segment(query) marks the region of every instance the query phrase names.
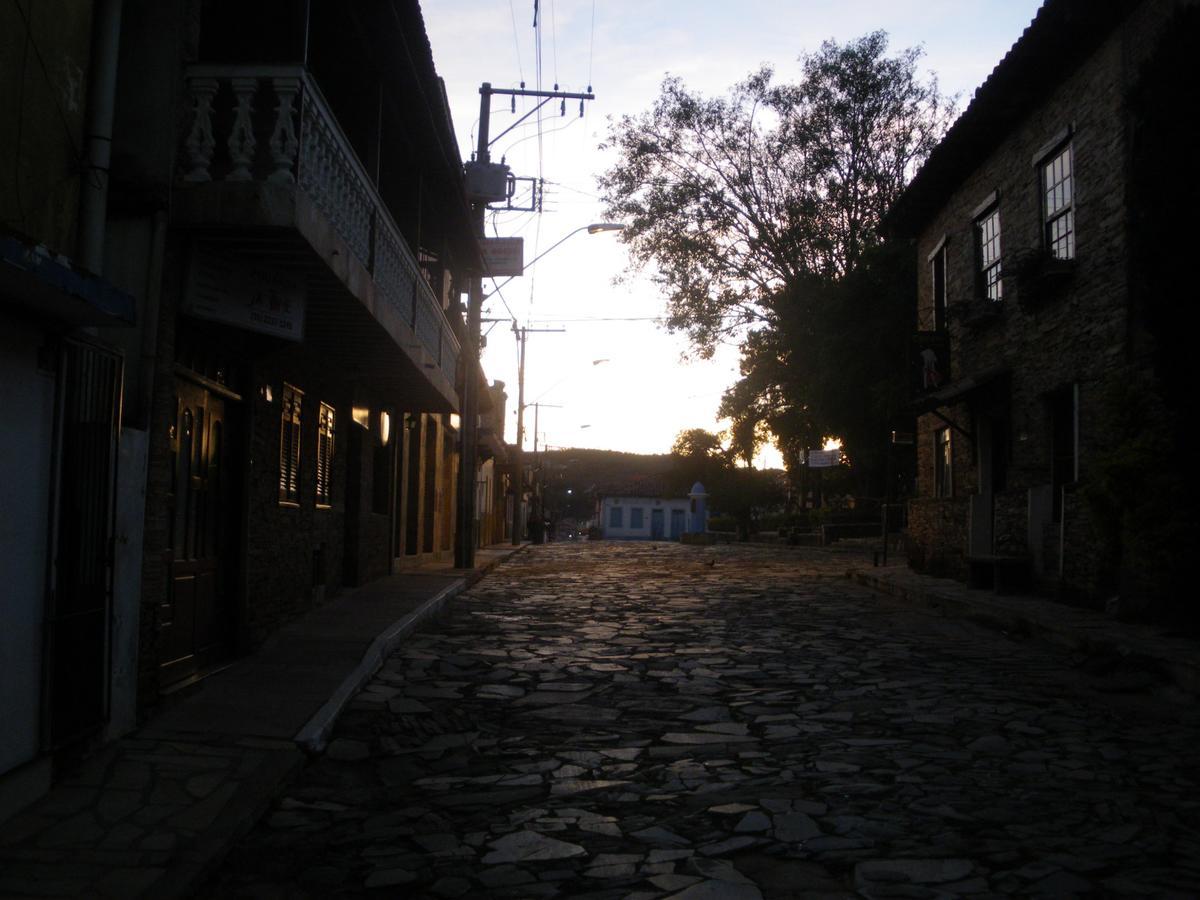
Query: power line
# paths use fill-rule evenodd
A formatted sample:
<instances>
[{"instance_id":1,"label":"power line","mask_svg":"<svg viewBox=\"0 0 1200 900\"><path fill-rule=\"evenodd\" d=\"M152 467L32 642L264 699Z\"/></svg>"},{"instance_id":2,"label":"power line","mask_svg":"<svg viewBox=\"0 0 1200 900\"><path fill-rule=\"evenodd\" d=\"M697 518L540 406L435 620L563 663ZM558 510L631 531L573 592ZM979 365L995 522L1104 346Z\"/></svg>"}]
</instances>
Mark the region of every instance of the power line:
<instances>
[{"instance_id":1,"label":"power line","mask_svg":"<svg viewBox=\"0 0 1200 900\"><path fill-rule=\"evenodd\" d=\"M513 0L509 0L510 11L516 55L516 59L521 82L524 83L524 78L518 32L515 15L515 9L513 4Z\"/></svg>"},{"instance_id":2,"label":"power line","mask_svg":"<svg viewBox=\"0 0 1200 900\"><path fill-rule=\"evenodd\" d=\"M532 322L550 322L573 323L596 322L611 322L664 321L667 316L642 316L640 317L576 317L572 318L556 317L548 317L528 320Z\"/></svg>"},{"instance_id":3,"label":"power line","mask_svg":"<svg viewBox=\"0 0 1200 900\"><path fill-rule=\"evenodd\" d=\"M593 68L594 43L595 31L595 0L592 1L591 22L589 45L588 80L588 90L591 91Z\"/></svg>"}]
</instances>

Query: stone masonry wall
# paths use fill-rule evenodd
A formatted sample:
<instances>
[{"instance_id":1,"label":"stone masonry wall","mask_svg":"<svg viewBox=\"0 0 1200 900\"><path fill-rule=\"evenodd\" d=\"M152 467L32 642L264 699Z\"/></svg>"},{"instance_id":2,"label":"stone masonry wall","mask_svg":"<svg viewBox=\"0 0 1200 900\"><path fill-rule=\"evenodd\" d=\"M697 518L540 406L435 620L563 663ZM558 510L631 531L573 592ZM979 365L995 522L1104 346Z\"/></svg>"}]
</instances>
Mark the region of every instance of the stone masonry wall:
<instances>
[{"instance_id":1,"label":"stone masonry wall","mask_svg":"<svg viewBox=\"0 0 1200 900\"><path fill-rule=\"evenodd\" d=\"M920 328L932 328L931 271L925 259L944 237L947 250L947 295L950 308L951 382L995 366L1011 371L1011 455L1006 496L998 506L997 535L1004 531L1025 539L1026 529L1018 527L1020 499L1031 488L1051 481L1051 424L1048 402L1051 393L1078 384L1078 465L1081 483L1087 480L1089 460L1105 447L1105 399L1109 386L1129 377L1136 364L1130 352L1127 275L1128 247L1124 204L1126 144L1123 95L1171 4L1146 4L1072 75L1047 92L1046 100L976 168L922 232L918 241ZM1038 152L1055 150L1054 137L1068 134L1072 146L1076 256L1060 290L1016 276L1022 256L1040 252L1043 244ZM1000 216L1004 301L986 310L997 314L970 321L987 303L976 296L973 212L995 191ZM1095 561L1088 562L1095 536L1080 513L1068 533L1066 570L1075 587L1085 592L1094 586ZM919 419L918 488L921 497L931 497L934 477L933 432L943 424L929 414ZM956 477L972 467L974 453L963 439L955 449ZM953 555L953 549L933 543L921 551L929 560ZM958 540L956 529L925 530L928 541Z\"/></svg>"},{"instance_id":2,"label":"stone masonry wall","mask_svg":"<svg viewBox=\"0 0 1200 900\"><path fill-rule=\"evenodd\" d=\"M255 363L254 372L255 389L251 398L251 436L245 583L246 601L243 644L247 648L257 645L282 622L310 608L315 599L336 594L342 585L347 480L348 434L352 426L350 389L329 373L320 360L309 358L298 345ZM284 381L302 391L300 474L297 504L286 504L279 501L279 487L282 398ZM320 508L315 501L319 403L325 402L336 409L330 506ZM270 387L272 401L265 400L263 387Z\"/></svg>"}]
</instances>

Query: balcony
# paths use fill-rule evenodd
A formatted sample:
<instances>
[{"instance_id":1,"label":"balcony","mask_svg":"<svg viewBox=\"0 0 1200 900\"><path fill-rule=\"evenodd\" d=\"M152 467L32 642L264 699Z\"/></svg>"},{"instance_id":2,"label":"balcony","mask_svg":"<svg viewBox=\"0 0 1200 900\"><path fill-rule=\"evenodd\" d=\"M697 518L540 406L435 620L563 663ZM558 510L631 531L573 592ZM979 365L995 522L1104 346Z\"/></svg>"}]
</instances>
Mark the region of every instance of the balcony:
<instances>
[{"instance_id":1,"label":"balcony","mask_svg":"<svg viewBox=\"0 0 1200 900\"><path fill-rule=\"evenodd\" d=\"M306 297L305 342L347 371L403 391L427 411L451 411L459 406L454 384L461 348L437 298L422 274L411 250L310 74L302 66L247 66L198 64L185 71L189 100L181 165L172 200L172 224L194 231L199 242L251 262L266 262L303 279Z\"/></svg>"}]
</instances>

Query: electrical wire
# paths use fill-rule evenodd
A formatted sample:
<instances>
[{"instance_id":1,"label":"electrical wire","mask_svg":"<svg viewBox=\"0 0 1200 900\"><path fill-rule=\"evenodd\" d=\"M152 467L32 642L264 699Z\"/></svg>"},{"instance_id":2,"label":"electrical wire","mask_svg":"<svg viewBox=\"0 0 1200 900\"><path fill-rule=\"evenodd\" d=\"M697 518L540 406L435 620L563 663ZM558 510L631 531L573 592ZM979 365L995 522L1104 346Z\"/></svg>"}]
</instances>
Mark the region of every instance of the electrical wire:
<instances>
[{"instance_id":1,"label":"electrical wire","mask_svg":"<svg viewBox=\"0 0 1200 900\"><path fill-rule=\"evenodd\" d=\"M591 24L589 42L588 79L588 90L590 93L593 82L593 71L594 41L595 33L595 0L592 0L591 19Z\"/></svg>"},{"instance_id":2,"label":"electrical wire","mask_svg":"<svg viewBox=\"0 0 1200 900\"><path fill-rule=\"evenodd\" d=\"M515 9L513 4L513 0L509 0L510 12L511 17L517 65L521 83L525 82L522 65L518 31L515 14Z\"/></svg>"},{"instance_id":3,"label":"electrical wire","mask_svg":"<svg viewBox=\"0 0 1200 900\"><path fill-rule=\"evenodd\" d=\"M550 0L551 22L551 35L552 59L554 79L556 90L559 83L559 76L557 64L557 37L556 14L556 5L554 0Z\"/></svg>"}]
</instances>

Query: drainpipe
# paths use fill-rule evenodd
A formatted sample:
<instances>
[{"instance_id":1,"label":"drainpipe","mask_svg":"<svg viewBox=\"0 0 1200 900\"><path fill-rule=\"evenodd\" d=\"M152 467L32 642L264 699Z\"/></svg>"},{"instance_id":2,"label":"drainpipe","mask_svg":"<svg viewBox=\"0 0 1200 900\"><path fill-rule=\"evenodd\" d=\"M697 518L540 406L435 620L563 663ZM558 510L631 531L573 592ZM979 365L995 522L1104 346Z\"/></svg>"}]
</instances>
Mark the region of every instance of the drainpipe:
<instances>
[{"instance_id":1,"label":"drainpipe","mask_svg":"<svg viewBox=\"0 0 1200 900\"><path fill-rule=\"evenodd\" d=\"M93 12L93 24L83 164L79 213L77 259L82 268L94 274L101 274L103 269L109 173L116 87L121 16L123 0L97 0Z\"/></svg>"}]
</instances>

